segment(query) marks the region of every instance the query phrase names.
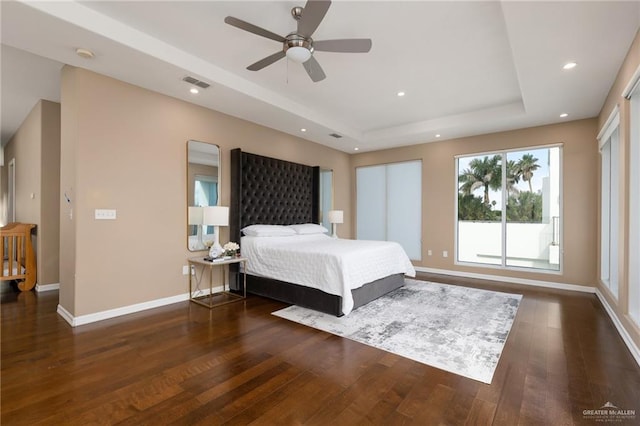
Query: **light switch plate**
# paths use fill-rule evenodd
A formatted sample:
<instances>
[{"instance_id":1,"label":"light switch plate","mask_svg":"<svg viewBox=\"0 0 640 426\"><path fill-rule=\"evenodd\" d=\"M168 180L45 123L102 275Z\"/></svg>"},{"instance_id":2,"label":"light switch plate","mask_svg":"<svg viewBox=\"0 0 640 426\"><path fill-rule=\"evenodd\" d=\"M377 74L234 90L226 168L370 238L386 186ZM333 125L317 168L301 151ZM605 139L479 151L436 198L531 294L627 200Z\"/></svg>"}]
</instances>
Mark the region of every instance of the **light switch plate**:
<instances>
[{"instance_id":1,"label":"light switch plate","mask_svg":"<svg viewBox=\"0 0 640 426\"><path fill-rule=\"evenodd\" d=\"M115 220L116 218L116 210L114 209L95 209L95 219L98 220Z\"/></svg>"}]
</instances>

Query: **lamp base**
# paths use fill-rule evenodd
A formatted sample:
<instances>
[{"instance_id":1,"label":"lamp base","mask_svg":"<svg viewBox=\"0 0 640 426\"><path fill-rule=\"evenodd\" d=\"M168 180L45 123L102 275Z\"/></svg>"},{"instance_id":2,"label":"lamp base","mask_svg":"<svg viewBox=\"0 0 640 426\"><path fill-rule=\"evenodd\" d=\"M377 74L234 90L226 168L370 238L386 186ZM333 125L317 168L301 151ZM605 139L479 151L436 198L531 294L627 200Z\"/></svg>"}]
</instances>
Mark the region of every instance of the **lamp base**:
<instances>
[{"instance_id":1,"label":"lamp base","mask_svg":"<svg viewBox=\"0 0 640 426\"><path fill-rule=\"evenodd\" d=\"M216 241L211 247L209 250L209 257L216 258L221 256L224 252L224 251L221 245Z\"/></svg>"}]
</instances>

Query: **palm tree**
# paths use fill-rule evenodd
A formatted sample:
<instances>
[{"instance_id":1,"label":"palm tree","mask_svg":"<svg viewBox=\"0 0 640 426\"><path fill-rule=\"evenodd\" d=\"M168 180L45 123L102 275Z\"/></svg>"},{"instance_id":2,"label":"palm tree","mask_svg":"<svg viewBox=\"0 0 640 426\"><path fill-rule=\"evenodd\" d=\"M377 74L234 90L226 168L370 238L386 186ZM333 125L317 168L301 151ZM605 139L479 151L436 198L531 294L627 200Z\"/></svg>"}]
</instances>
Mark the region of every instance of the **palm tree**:
<instances>
[{"instance_id":1,"label":"palm tree","mask_svg":"<svg viewBox=\"0 0 640 426\"><path fill-rule=\"evenodd\" d=\"M506 180L507 200L512 194L516 195L520 192L516 186L519 182L521 175L520 170L516 162L512 160L507 160L507 176Z\"/></svg>"},{"instance_id":2,"label":"palm tree","mask_svg":"<svg viewBox=\"0 0 640 426\"><path fill-rule=\"evenodd\" d=\"M540 168L540 165L537 164L538 159L531 154L524 154L521 158L516 165L519 173L523 180L527 181L529 185L529 192L533 192L532 187L531 180L533 176L534 171Z\"/></svg>"},{"instance_id":3,"label":"palm tree","mask_svg":"<svg viewBox=\"0 0 640 426\"><path fill-rule=\"evenodd\" d=\"M471 194L478 188L484 188L483 203L488 206L491 204L489 197L489 193L490 189L497 190L501 187L501 173L502 169L500 164L501 156L495 155L490 158L486 155L483 159L475 158L469 162L469 168L465 169L459 176L459 182L462 184L459 189L462 193L467 195Z\"/></svg>"}]
</instances>

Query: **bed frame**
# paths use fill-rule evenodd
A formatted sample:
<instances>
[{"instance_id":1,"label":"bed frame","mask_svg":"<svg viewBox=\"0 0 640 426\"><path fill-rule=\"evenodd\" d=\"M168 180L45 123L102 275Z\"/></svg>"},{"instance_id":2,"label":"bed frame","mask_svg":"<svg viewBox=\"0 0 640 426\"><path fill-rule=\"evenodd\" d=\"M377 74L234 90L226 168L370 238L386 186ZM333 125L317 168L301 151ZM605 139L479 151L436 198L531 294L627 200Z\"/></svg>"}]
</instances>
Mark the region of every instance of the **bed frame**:
<instances>
[{"instance_id":1,"label":"bed frame","mask_svg":"<svg viewBox=\"0 0 640 426\"><path fill-rule=\"evenodd\" d=\"M18 288L22 291L29 291L36 285L36 260L31 239L31 232L37 226L33 224L17 223L10 223L0 229L0 247L2 252L3 266L0 272L0 281L18 281Z\"/></svg>"},{"instance_id":2,"label":"bed frame","mask_svg":"<svg viewBox=\"0 0 640 426\"><path fill-rule=\"evenodd\" d=\"M319 222L319 168L243 152L239 149L233 149L231 153L231 183L229 227L231 241L240 242L242 228L252 224L274 224L283 225ZM317 289L257 276L247 275L247 292L338 316L342 315L342 298ZM404 274L396 274L367 284L353 291L354 309L404 285ZM241 291L242 287L238 265L230 265L230 286L232 290Z\"/></svg>"}]
</instances>

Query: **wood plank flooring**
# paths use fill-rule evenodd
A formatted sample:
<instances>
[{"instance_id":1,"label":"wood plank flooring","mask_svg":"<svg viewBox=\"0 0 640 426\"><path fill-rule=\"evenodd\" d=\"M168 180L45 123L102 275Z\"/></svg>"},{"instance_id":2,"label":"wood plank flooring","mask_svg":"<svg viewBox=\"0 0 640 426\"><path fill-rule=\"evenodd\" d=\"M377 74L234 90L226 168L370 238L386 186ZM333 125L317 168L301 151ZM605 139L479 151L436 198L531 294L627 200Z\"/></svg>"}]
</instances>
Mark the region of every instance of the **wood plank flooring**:
<instances>
[{"instance_id":1,"label":"wood plank flooring","mask_svg":"<svg viewBox=\"0 0 640 426\"><path fill-rule=\"evenodd\" d=\"M636 410L637 419L615 424L640 424L640 370L595 295L540 289L476 280L421 274L421 279L523 294L524 296L491 386L269 315L286 305L252 295L245 301L211 309L185 302L74 328L56 314L58 292L17 294L13 291L2 291L1 320L1 425L156 425L165 424L188 425L303 424L314 425L407 424L430 425L597 425L582 412L599 408L608 401L623 409Z\"/></svg>"}]
</instances>

